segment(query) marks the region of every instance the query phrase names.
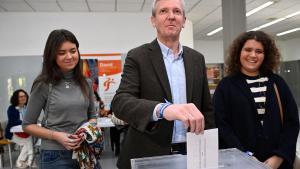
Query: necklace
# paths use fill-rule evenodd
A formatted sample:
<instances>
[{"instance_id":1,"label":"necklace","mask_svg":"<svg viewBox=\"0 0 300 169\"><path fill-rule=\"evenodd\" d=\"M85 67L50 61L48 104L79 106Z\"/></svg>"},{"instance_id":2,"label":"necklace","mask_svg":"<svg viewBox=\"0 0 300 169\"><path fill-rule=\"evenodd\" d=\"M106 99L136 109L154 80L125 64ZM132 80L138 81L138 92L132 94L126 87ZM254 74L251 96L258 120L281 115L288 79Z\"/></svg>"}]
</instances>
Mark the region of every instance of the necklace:
<instances>
[{"instance_id":1,"label":"necklace","mask_svg":"<svg viewBox=\"0 0 300 169\"><path fill-rule=\"evenodd\" d=\"M260 92L260 96L261 100L262 101L258 102L258 108L257 110L259 115L261 116L260 121L262 126L264 125L264 121L262 116L265 114L265 110L266 96L267 87L265 81L266 83L266 81L265 77L261 77L259 74L258 85Z\"/></svg>"},{"instance_id":2,"label":"necklace","mask_svg":"<svg viewBox=\"0 0 300 169\"><path fill-rule=\"evenodd\" d=\"M246 77L246 81L250 88L252 94L254 98L254 101L258 116L258 120L259 120L262 126L263 126L264 120L263 118L266 111L265 108L266 101L266 97L267 85L268 77L261 77L260 73L258 76L254 77Z\"/></svg>"},{"instance_id":3,"label":"necklace","mask_svg":"<svg viewBox=\"0 0 300 169\"><path fill-rule=\"evenodd\" d=\"M65 81L64 84L65 84L65 88L69 89L70 88L71 82Z\"/></svg>"}]
</instances>

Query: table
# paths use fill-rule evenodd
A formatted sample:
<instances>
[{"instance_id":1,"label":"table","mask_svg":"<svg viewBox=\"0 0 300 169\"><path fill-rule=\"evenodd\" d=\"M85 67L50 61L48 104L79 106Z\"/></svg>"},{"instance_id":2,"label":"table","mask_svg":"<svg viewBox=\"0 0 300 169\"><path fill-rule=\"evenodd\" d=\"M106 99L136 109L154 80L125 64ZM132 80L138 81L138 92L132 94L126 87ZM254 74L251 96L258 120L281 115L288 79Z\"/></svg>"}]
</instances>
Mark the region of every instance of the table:
<instances>
[{"instance_id":1,"label":"table","mask_svg":"<svg viewBox=\"0 0 300 169\"><path fill-rule=\"evenodd\" d=\"M97 125L102 128L109 127L115 127L114 123L112 123L111 118L105 117L100 117L102 118L97 118Z\"/></svg>"},{"instance_id":2,"label":"table","mask_svg":"<svg viewBox=\"0 0 300 169\"><path fill-rule=\"evenodd\" d=\"M219 150L219 167L213 169L266 169L270 169L262 163L249 156L237 149L233 148L234 149L227 149ZM186 169L187 167L186 160L186 155L182 155L178 154L179 155L172 155L160 156L141 158L131 159L131 163L132 169Z\"/></svg>"},{"instance_id":3,"label":"table","mask_svg":"<svg viewBox=\"0 0 300 169\"><path fill-rule=\"evenodd\" d=\"M112 122L110 118L106 117L100 117L102 118L97 118L97 125L102 128L109 127L115 127L115 126ZM18 125L13 127L10 129L10 132L14 133L17 132L23 132L22 125ZM37 124L40 126L41 126L41 124Z\"/></svg>"},{"instance_id":4,"label":"table","mask_svg":"<svg viewBox=\"0 0 300 169\"><path fill-rule=\"evenodd\" d=\"M10 130L10 132L14 133L17 132L23 132L22 125L16 125L18 126L13 126Z\"/></svg>"}]
</instances>

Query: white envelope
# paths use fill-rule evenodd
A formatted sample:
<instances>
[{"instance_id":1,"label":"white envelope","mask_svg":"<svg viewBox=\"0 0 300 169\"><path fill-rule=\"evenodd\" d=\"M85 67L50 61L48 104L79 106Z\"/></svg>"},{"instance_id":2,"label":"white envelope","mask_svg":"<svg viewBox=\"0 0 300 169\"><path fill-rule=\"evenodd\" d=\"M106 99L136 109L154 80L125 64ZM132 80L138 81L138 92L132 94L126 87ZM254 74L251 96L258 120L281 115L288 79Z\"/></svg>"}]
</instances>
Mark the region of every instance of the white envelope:
<instances>
[{"instance_id":1,"label":"white envelope","mask_svg":"<svg viewBox=\"0 0 300 169\"><path fill-rule=\"evenodd\" d=\"M219 162L218 153L218 129L216 128L214 129L206 130L205 129L204 134L197 135L193 133L187 133L187 169L207 169L218 168L218 160Z\"/></svg>"}]
</instances>

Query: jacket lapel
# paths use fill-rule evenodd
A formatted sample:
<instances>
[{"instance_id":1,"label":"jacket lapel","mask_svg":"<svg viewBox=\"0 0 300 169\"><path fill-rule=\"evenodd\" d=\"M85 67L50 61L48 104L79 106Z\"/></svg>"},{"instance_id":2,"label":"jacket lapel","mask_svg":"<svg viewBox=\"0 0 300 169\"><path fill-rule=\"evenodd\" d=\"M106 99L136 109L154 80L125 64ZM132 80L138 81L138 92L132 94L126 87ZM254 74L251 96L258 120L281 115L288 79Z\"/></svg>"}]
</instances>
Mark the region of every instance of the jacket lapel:
<instances>
[{"instance_id":1,"label":"jacket lapel","mask_svg":"<svg viewBox=\"0 0 300 169\"><path fill-rule=\"evenodd\" d=\"M279 100L277 100L274 102L275 101L271 98L275 98L277 99L277 98L274 87L274 85L273 87L274 83L276 84L274 80L273 78L272 80L272 74L268 76L267 76L269 81L266 86L267 86L266 96L266 100L265 105L266 110L270 110L274 109L270 106L274 106L274 104L275 102L275 105L277 105L277 101ZM272 99L273 101L269 101ZM268 113L267 111L266 113Z\"/></svg>"},{"instance_id":2,"label":"jacket lapel","mask_svg":"<svg viewBox=\"0 0 300 169\"><path fill-rule=\"evenodd\" d=\"M170 86L169 82L165 65L163 60L163 56L160 48L158 43L156 39L150 43L148 56L149 56L152 62L155 72L156 75L160 81L163 88L167 97L168 101L172 101L172 98Z\"/></svg>"},{"instance_id":3,"label":"jacket lapel","mask_svg":"<svg viewBox=\"0 0 300 169\"><path fill-rule=\"evenodd\" d=\"M186 83L186 89L187 99L187 103L188 103L192 102L192 98L193 84L194 70L193 65L194 65L193 61L193 57L190 55L189 54L189 49L188 51L186 47L183 47L183 57L185 69Z\"/></svg>"}]
</instances>

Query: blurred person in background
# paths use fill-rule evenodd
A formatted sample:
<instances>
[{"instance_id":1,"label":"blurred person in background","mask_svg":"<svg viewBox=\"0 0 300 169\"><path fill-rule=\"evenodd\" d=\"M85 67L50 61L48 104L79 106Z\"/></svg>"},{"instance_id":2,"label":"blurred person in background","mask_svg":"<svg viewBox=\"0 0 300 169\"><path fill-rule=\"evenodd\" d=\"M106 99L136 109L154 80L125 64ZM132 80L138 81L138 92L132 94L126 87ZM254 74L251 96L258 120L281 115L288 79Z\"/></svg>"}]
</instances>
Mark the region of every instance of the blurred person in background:
<instances>
[{"instance_id":1,"label":"blurred person in background","mask_svg":"<svg viewBox=\"0 0 300 169\"><path fill-rule=\"evenodd\" d=\"M16 167L19 168L36 167L36 166L33 162L33 146L32 137L28 134L24 132L17 132L13 133L10 131L12 127L16 126L21 125L25 115L27 107L26 108L27 102L29 97L26 91L22 89L15 90L10 100L11 105L9 106L7 111L8 121L6 128L5 135L6 138L17 144L21 146L21 150L16 162Z\"/></svg>"}]
</instances>

